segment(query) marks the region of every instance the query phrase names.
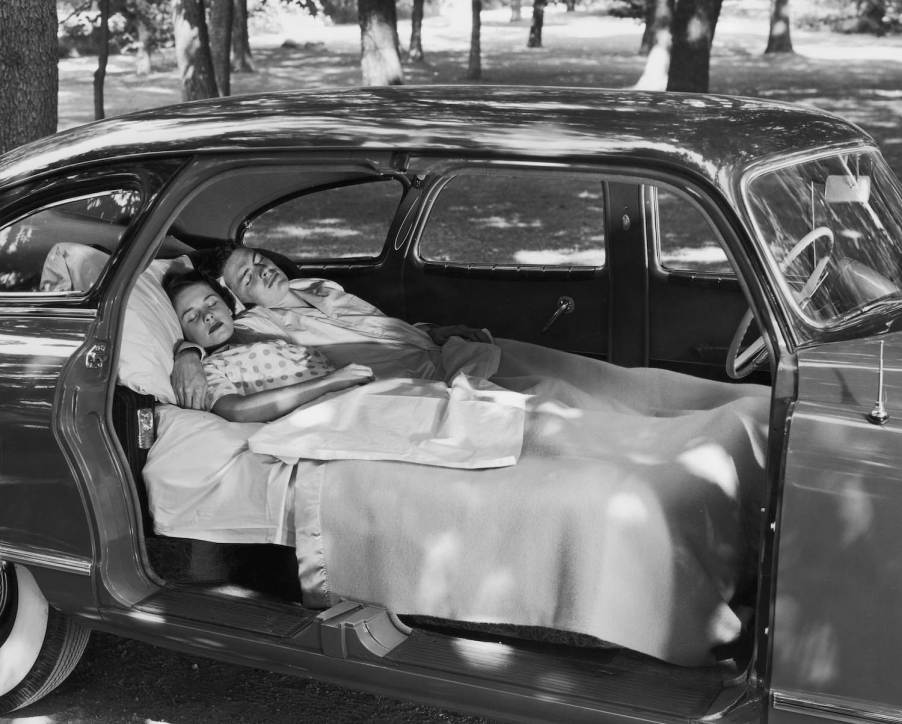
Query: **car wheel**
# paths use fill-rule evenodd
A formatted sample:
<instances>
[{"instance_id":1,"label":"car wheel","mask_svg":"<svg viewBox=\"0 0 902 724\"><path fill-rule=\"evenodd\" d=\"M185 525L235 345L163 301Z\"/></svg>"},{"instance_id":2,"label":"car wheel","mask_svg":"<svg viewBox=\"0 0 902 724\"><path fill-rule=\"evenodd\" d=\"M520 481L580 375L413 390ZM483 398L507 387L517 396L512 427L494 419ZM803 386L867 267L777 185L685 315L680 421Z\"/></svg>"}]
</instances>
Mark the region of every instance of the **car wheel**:
<instances>
[{"instance_id":1,"label":"car wheel","mask_svg":"<svg viewBox=\"0 0 902 724\"><path fill-rule=\"evenodd\" d=\"M23 567L0 562L0 714L20 708L38 700L58 686L68 675L78 662L88 641L90 630L49 606L30 572Z\"/></svg>"}]
</instances>

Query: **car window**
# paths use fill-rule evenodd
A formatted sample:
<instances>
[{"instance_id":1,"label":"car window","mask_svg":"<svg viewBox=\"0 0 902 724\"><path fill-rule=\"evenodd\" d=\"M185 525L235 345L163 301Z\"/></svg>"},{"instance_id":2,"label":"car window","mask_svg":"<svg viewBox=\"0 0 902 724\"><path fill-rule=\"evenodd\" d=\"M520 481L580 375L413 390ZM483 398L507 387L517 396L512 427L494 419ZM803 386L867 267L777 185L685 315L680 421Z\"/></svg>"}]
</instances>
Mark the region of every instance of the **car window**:
<instances>
[{"instance_id":1,"label":"car window","mask_svg":"<svg viewBox=\"0 0 902 724\"><path fill-rule=\"evenodd\" d=\"M85 194L52 203L18 217L0 228L0 293L80 293L88 290L94 285L110 254L114 250L141 206L141 194L137 190L120 188Z\"/></svg>"},{"instance_id":2,"label":"car window","mask_svg":"<svg viewBox=\"0 0 902 724\"><path fill-rule=\"evenodd\" d=\"M418 243L418 253L423 260L473 265L527 265L601 268L605 262L604 218L604 188L600 175L585 173L547 173L486 170L459 173L443 184L433 203Z\"/></svg>"},{"instance_id":3,"label":"car window","mask_svg":"<svg viewBox=\"0 0 902 724\"><path fill-rule=\"evenodd\" d=\"M297 262L337 258L376 258L381 254L396 210L404 192L403 184L394 179L380 179L317 190L277 204L255 218L247 226L242 237L244 245L276 251Z\"/></svg>"},{"instance_id":4,"label":"car window","mask_svg":"<svg viewBox=\"0 0 902 724\"><path fill-rule=\"evenodd\" d=\"M723 248L720 235L700 209L684 197L668 189L656 187L646 187L645 198L646 228L653 231L656 244L658 263L664 269L670 271L712 274L720 276L733 276L732 267Z\"/></svg>"}]
</instances>

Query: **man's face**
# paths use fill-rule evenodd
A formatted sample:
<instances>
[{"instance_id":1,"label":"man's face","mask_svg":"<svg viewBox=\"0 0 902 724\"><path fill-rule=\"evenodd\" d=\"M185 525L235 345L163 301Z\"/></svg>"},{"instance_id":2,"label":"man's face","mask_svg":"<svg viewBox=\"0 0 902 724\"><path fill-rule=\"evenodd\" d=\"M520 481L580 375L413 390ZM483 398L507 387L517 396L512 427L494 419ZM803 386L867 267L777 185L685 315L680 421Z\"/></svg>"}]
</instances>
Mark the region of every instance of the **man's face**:
<instances>
[{"instance_id":1,"label":"man's face","mask_svg":"<svg viewBox=\"0 0 902 724\"><path fill-rule=\"evenodd\" d=\"M255 250L247 248L239 248L232 252L223 269L223 277L227 286L243 304L255 304L267 307L278 307L289 291L288 280L285 274L267 258Z\"/></svg>"},{"instance_id":2,"label":"man's face","mask_svg":"<svg viewBox=\"0 0 902 724\"><path fill-rule=\"evenodd\" d=\"M197 282L180 289L172 301L186 340L199 344L206 349L211 349L222 345L231 338L233 331L233 321L231 311L219 295L205 282Z\"/></svg>"}]
</instances>

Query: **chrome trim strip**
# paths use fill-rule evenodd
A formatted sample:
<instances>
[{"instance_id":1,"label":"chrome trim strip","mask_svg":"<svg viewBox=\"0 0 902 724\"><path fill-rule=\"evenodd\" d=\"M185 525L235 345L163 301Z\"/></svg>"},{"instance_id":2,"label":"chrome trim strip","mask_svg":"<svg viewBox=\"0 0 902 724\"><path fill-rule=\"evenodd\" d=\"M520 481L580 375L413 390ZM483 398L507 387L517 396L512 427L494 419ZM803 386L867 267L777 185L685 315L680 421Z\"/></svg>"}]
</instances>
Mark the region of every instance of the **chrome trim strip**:
<instances>
[{"instance_id":1,"label":"chrome trim strip","mask_svg":"<svg viewBox=\"0 0 902 724\"><path fill-rule=\"evenodd\" d=\"M70 307L54 306L11 306L6 304L4 299L0 296L0 316L5 317L13 317L37 315L43 316L83 318L90 319L97 317L97 310L93 308Z\"/></svg>"},{"instance_id":2,"label":"chrome trim strip","mask_svg":"<svg viewBox=\"0 0 902 724\"><path fill-rule=\"evenodd\" d=\"M91 575L93 567L93 561L88 558L66 554L47 552L13 547L0 544L0 560L3 560L27 566L34 566L53 569L81 575Z\"/></svg>"},{"instance_id":3,"label":"chrome trim strip","mask_svg":"<svg viewBox=\"0 0 902 724\"><path fill-rule=\"evenodd\" d=\"M862 722L886 724L902 724L902 709L894 709L877 706L871 703L847 698L820 696L816 694L772 691L772 704L774 709L816 717L857 724Z\"/></svg>"}]
</instances>

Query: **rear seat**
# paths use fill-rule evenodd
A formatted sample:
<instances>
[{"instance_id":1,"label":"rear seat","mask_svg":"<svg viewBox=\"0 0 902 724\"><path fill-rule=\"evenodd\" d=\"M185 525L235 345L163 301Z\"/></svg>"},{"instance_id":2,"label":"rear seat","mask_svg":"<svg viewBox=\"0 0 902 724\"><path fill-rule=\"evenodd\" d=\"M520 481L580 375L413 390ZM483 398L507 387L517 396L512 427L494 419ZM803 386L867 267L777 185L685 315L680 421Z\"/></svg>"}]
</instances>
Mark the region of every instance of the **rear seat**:
<instances>
[{"instance_id":1,"label":"rear seat","mask_svg":"<svg viewBox=\"0 0 902 724\"><path fill-rule=\"evenodd\" d=\"M114 394L112 413L114 429L126 455L140 506L147 555L152 567L158 576L171 583L206 585L228 584L247 589L249 593L259 593L298 603L301 599L294 548L267 544L228 544L162 536L155 533L142 471L149 448L153 441L154 398L117 384Z\"/></svg>"}]
</instances>

